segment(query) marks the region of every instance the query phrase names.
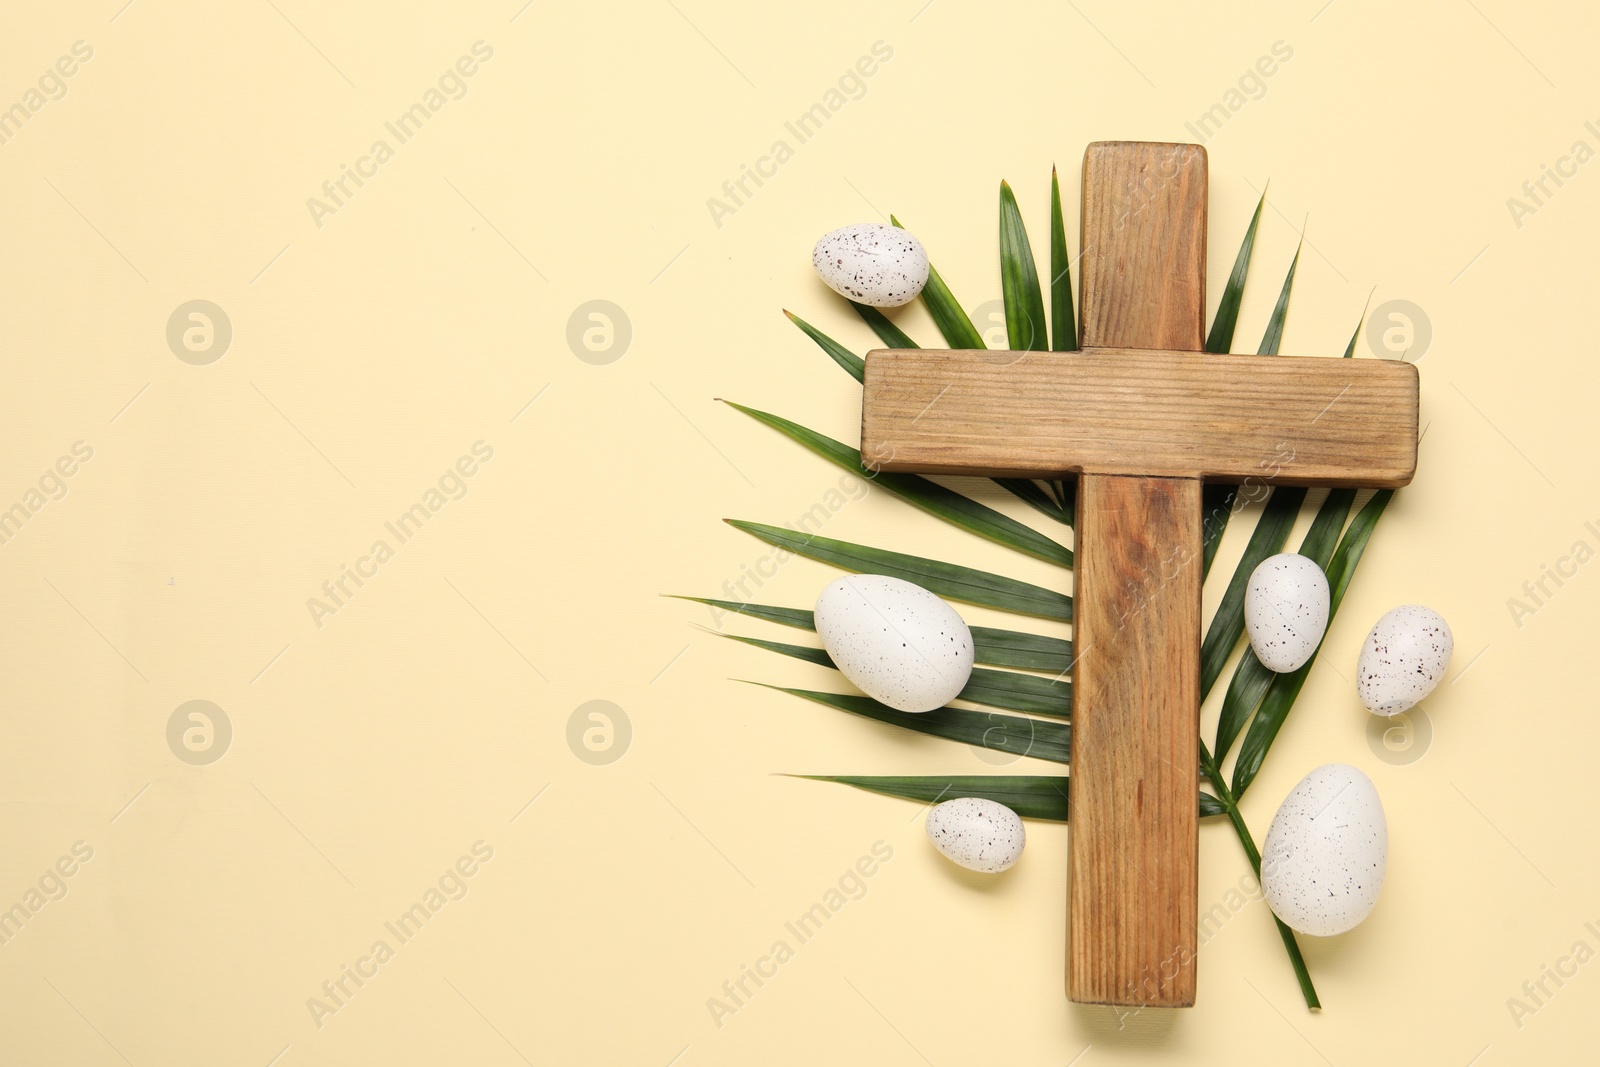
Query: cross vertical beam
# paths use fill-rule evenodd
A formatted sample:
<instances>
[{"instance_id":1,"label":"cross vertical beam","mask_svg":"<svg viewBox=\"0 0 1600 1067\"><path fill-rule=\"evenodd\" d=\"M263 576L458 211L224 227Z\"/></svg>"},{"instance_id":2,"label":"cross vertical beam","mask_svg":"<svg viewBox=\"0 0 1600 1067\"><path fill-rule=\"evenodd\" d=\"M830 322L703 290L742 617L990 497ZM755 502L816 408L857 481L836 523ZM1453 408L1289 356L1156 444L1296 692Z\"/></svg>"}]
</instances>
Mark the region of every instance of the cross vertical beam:
<instances>
[{"instance_id":1,"label":"cross vertical beam","mask_svg":"<svg viewBox=\"0 0 1600 1067\"><path fill-rule=\"evenodd\" d=\"M1198 477L1142 477L1086 471L1079 476L1075 536L1073 743L1069 779L1068 996L1078 1002L1175 1007L1193 1005L1196 987L1198 730L1201 587L1201 483ZM1080 283L1084 347L1198 351L1204 347L1207 168L1205 149L1192 145L1111 142L1091 145L1084 160Z\"/></svg>"}]
</instances>

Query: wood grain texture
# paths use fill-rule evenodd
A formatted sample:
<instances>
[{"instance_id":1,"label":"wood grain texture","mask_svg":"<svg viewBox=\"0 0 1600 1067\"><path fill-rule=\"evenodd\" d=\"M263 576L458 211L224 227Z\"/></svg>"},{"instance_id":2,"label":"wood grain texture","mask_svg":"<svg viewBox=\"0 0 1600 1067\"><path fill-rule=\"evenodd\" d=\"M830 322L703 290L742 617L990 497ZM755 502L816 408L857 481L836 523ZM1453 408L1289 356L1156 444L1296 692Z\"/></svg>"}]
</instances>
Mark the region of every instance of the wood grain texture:
<instances>
[{"instance_id":1,"label":"wood grain texture","mask_svg":"<svg viewBox=\"0 0 1600 1067\"><path fill-rule=\"evenodd\" d=\"M1077 1002L1173 1007L1193 1005L1196 987L1198 726L1201 589L1201 483L1197 480L1084 475L1077 496L1073 739L1069 778L1068 993Z\"/></svg>"},{"instance_id":2,"label":"wood grain texture","mask_svg":"<svg viewBox=\"0 0 1600 1067\"><path fill-rule=\"evenodd\" d=\"M1068 996L1077 1002L1180 1007L1194 1004L1196 983L1201 487L1198 477L1157 479L1086 472L1079 476L1075 532L1074 731L1069 781ZM1139 440L1139 429L1164 429L1167 438L1198 428L1170 407L1141 415L1140 379L1169 380L1181 364L1191 371L1212 370L1171 352L1203 349L1208 158L1200 146L1112 142L1089 145L1084 159L1081 290L1084 347L1169 350L1141 356L1131 375L1111 372L1110 366L1133 353L1093 353L1071 366L1097 369L1107 379L1103 430L1119 429L1109 459ZM1080 409L1080 397L1053 392L1055 411ZM1160 457L1169 439L1141 451L1140 462ZM1093 442L1094 424L1074 445ZM1165 468L1134 469L1129 474L1148 475ZM1217 395L1205 387L1182 392Z\"/></svg>"},{"instance_id":3,"label":"wood grain texture","mask_svg":"<svg viewBox=\"0 0 1600 1067\"><path fill-rule=\"evenodd\" d=\"M1419 382L1414 364L1387 360L1231 355L1125 349L1093 349L1064 353L899 349L870 352L865 367L862 450L889 471L1046 477L1085 472L1212 478L1236 482L1253 479L1276 484L1398 487L1409 483L1415 470Z\"/></svg>"},{"instance_id":4,"label":"wood grain texture","mask_svg":"<svg viewBox=\"0 0 1600 1067\"><path fill-rule=\"evenodd\" d=\"M1080 251L1081 343L1084 347L1120 347L1197 351L1203 348L1208 181L1207 151L1199 145L1138 142L1097 142L1089 145L1084 156Z\"/></svg>"}]
</instances>

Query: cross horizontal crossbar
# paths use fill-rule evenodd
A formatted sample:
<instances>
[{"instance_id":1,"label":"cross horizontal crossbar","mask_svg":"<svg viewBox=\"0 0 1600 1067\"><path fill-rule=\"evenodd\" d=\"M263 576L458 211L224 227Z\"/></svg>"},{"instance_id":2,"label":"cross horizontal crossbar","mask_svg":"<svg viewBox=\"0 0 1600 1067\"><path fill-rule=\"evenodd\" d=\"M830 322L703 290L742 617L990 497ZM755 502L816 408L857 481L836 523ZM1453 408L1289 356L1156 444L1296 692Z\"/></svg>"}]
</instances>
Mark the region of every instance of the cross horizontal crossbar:
<instances>
[{"instance_id":1,"label":"cross horizontal crossbar","mask_svg":"<svg viewBox=\"0 0 1600 1067\"><path fill-rule=\"evenodd\" d=\"M1074 473L1206 478L1237 483L1253 478L1270 484L1397 487L1410 483L1416 467L1419 379L1414 364L1391 360L1232 355L1140 349L1090 348L1077 352L893 349L872 351L866 359L862 435L863 463L885 471L1049 478Z\"/></svg>"}]
</instances>

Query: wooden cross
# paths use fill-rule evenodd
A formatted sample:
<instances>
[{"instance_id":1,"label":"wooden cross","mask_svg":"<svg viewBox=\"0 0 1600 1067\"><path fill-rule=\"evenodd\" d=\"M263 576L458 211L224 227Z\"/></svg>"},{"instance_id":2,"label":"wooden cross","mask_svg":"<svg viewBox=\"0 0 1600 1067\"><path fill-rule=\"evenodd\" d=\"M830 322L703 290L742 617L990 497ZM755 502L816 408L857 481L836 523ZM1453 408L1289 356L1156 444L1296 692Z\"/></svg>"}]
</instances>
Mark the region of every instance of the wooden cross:
<instances>
[{"instance_id":1,"label":"wooden cross","mask_svg":"<svg viewBox=\"0 0 1600 1067\"><path fill-rule=\"evenodd\" d=\"M1081 232L1081 352L1017 352L902 349L871 351L866 363L862 435L863 461L887 471L1036 478L1076 477L1073 704L1069 819L1067 991L1078 1002L1173 1007L1194 1004L1197 942L1197 808L1202 559L1202 481L1398 488L1412 480L1416 460L1418 385L1415 366L1397 361L1204 354L1207 156L1200 145L1105 141L1090 145L1084 159Z\"/></svg>"}]
</instances>

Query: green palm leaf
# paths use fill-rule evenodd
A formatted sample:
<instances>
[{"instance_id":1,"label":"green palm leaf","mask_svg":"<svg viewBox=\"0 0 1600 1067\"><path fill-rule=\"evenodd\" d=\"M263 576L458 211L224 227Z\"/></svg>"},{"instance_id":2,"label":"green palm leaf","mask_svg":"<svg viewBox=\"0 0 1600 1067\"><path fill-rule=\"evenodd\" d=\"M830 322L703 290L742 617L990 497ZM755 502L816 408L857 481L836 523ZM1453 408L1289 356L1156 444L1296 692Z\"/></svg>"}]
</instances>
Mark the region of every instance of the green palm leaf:
<instances>
[{"instance_id":1,"label":"green palm leaf","mask_svg":"<svg viewBox=\"0 0 1600 1067\"><path fill-rule=\"evenodd\" d=\"M1070 715L1070 683L1033 675L975 667L967 684L955 698L989 706L1065 719ZM838 668L826 651L822 649L731 634L719 634L731 640L833 669Z\"/></svg>"},{"instance_id":2,"label":"green palm leaf","mask_svg":"<svg viewBox=\"0 0 1600 1067\"><path fill-rule=\"evenodd\" d=\"M1029 756L1064 764L1070 761L1070 726L1066 724L950 707L923 713L900 712L866 696L830 693L775 686L764 686L851 713L916 732L1022 756Z\"/></svg>"},{"instance_id":3,"label":"green palm leaf","mask_svg":"<svg viewBox=\"0 0 1600 1067\"><path fill-rule=\"evenodd\" d=\"M817 344L840 366L859 382L864 381L864 360L786 309L783 313Z\"/></svg>"},{"instance_id":4,"label":"green palm leaf","mask_svg":"<svg viewBox=\"0 0 1600 1067\"><path fill-rule=\"evenodd\" d=\"M1252 648L1246 647L1231 679L1223 701L1218 723L1216 761L1221 764L1268 689L1275 674L1260 663Z\"/></svg>"},{"instance_id":5,"label":"green palm leaf","mask_svg":"<svg viewBox=\"0 0 1600 1067\"><path fill-rule=\"evenodd\" d=\"M1009 347L1013 350L1048 350L1044 305L1036 266L1023 222L1013 192L1007 183L1002 180L999 197L999 232L1001 283Z\"/></svg>"},{"instance_id":6,"label":"green palm leaf","mask_svg":"<svg viewBox=\"0 0 1600 1067\"><path fill-rule=\"evenodd\" d=\"M727 639L794 658L828 668L837 670L837 666L827 652L823 649L767 640L735 634L715 634Z\"/></svg>"},{"instance_id":7,"label":"green palm leaf","mask_svg":"<svg viewBox=\"0 0 1600 1067\"><path fill-rule=\"evenodd\" d=\"M867 471L863 464L858 450L782 417L728 401L732 407L777 430L816 454L944 520L987 539L1048 562L1071 567L1072 551L1027 526L962 494L917 475Z\"/></svg>"},{"instance_id":8,"label":"green palm leaf","mask_svg":"<svg viewBox=\"0 0 1600 1067\"><path fill-rule=\"evenodd\" d=\"M1342 358L1349 359L1353 357L1356 344L1365 321L1366 312L1364 310L1361 318L1347 346Z\"/></svg>"},{"instance_id":9,"label":"green palm leaf","mask_svg":"<svg viewBox=\"0 0 1600 1067\"><path fill-rule=\"evenodd\" d=\"M941 334L952 349L982 349L986 347L983 339L936 269L930 265L929 276L920 296ZM891 222L895 227L903 228L898 219L891 215Z\"/></svg>"},{"instance_id":10,"label":"green palm leaf","mask_svg":"<svg viewBox=\"0 0 1600 1067\"><path fill-rule=\"evenodd\" d=\"M1071 705L1071 682L1028 674L974 667L968 683L958 695L957 699L1010 710L1064 719L1069 717Z\"/></svg>"},{"instance_id":11,"label":"green palm leaf","mask_svg":"<svg viewBox=\"0 0 1600 1067\"><path fill-rule=\"evenodd\" d=\"M986 664L1046 672L1061 677L1070 671L1073 657L1072 643L1068 640L997 628L970 626L974 640L976 661Z\"/></svg>"},{"instance_id":12,"label":"green palm leaf","mask_svg":"<svg viewBox=\"0 0 1600 1067\"><path fill-rule=\"evenodd\" d=\"M814 631L814 611L807 609L785 608L712 598L672 595L673 598L703 604L722 611L743 614L788 626Z\"/></svg>"},{"instance_id":13,"label":"green palm leaf","mask_svg":"<svg viewBox=\"0 0 1600 1067\"><path fill-rule=\"evenodd\" d=\"M852 307L888 348L915 348L919 347L912 339L882 313L878 308L850 301Z\"/></svg>"},{"instance_id":14,"label":"green palm leaf","mask_svg":"<svg viewBox=\"0 0 1600 1067\"><path fill-rule=\"evenodd\" d=\"M1072 662L1072 645L1069 640L1004 629L969 625L973 637L976 662L984 664L1045 672L1061 676L1069 672ZM768 606L710 598L682 596L674 598L703 604L724 611L743 614L792 627L814 631L814 619L812 610Z\"/></svg>"},{"instance_id":15,"label":"green palm leaf","mask_svg":"<svg viewBox=\"0 0 1600 1067\"><path fill-rule=\"evenodd\" d=\"M803 775L805 779L838 783L885 795L915 800L930 804L963 797L977 797L1001 803L1025 818L1066 822L1068 811L1067 776L985 775L885 776ZM1203 818L1224 814L1225 810L1216 798L1202 791L1198 796L1199 815Z\"/></svg>"},{"instance_id":16,"label":"green palm leaf","mask_svg":"<svg viewBox=\"0 0 1600 1067\"><path fill-rule=\"evenodd\" d=\"M995 478L993 481L1002 488L1055 521L1071 527L1073 519L1073 513L1052 497L1035 481L1027 479Z\"/></svg>"},{"instance_id":17,"label":"green palm leaf","mask_svg":"<svg viewBox=\"0 0 1600 1067\"><path fill-rule=\"evenodd\" d=\"M770 544L809 558L855 572L883 574L911 581L943 597L1021 614L1071 621L1071 597L1042 587L962 566L821 537L799 534L780 527L732 519L724 521Z\"/></svg>"},{"instance_id":18,"label":"green palm leaf","mask_svg":"<svg viewBox=\"0 0 1600 1067\"><path fill-rule=\"evenodd\" d=\"M1285 279L1265 333L1258 349L1258 355L1274 355L1278 354L1286 321L1292 286L1303 245L1303 236L1301 246L1298 246Z\"/></svg>"},{"instance_id":19,"label":"green palm leaf","mask_svg":"<svg viewBox=\"0 0 1600 1067\"><path fill-rule=\"evenodd\" d=\"M1212 326L1207 338L1205 351L1219 355L1230 351L1247 278L1255 240L1264 205L1265 193L1263 192L1235 259L1231 272L1224 288Z\"/></svg>"},{"instance_id":20,"label":"green palm leaf","mask_svg":"<svg viewBox=\"0 0 1600 1067\"><path fill-rule=\"evenodd\" d=\"M1052 166L1051 195L1051 295L1052 349L1058 351L1078 350L1079 346L1071 284L1070 259L1067 246L1057 171Z\"/></svg>"},{"instance_id":21,"label":"green palm leaf","mask_svg":"<svg viewBox=\"0 0 1600 1067\"><path fill-rule=\"evenodd\" d=\"M1331 489L1302 541L1299 553L1308 557L1326 570L1333 554L1356 494L1356 489Z\"/></svg>"},{"instance_id":22,"label":"green palm leaf","mask_svg":"<svg viewBox=\"0 0 1600 1067\"><path fill-rule=\"evenodd\" d=\"M1299 670L1275 677L1241 746L1234 771L1232 789L1235 799L1241 797L1255 778L1268 751L1292 708L1320 651L1320 647ZM1330 586L1329 622L1330 626L1377 523L1393 496L1393 489L1379 492L1363 507L1345 534L1326 569Z\"/></svg>"}]
</instances>

